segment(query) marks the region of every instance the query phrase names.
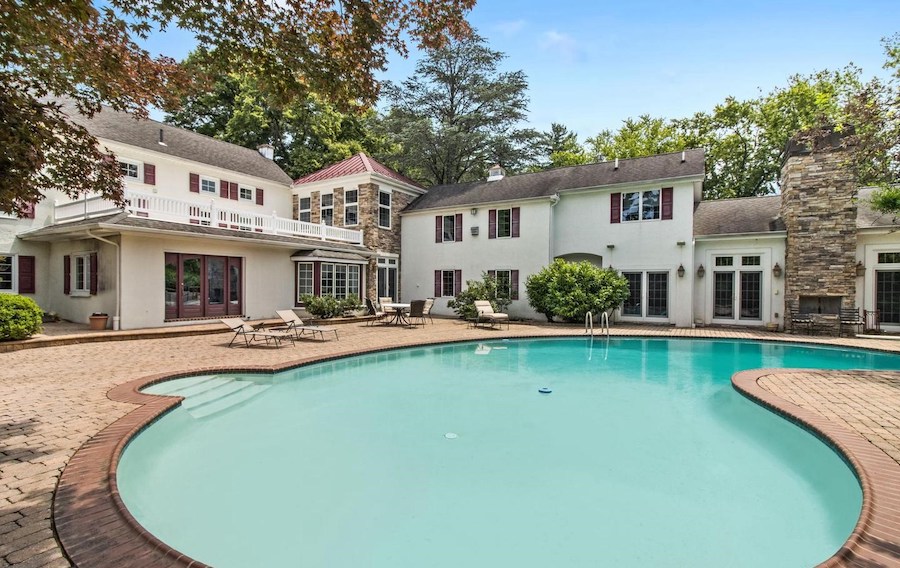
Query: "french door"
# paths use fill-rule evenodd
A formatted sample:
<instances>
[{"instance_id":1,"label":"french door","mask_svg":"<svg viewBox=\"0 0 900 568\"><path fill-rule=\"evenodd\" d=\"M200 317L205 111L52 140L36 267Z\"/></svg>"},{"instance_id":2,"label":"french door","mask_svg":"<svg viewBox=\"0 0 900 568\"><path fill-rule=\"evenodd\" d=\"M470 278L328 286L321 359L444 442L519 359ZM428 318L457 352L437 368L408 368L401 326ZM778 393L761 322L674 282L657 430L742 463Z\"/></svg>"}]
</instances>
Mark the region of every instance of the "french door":
<instances>
[{"instance_id":1,"label":"french door","mask_svg":"<svg viewBox=\"0 0 900 568\"><path fill-rule=\"evenodd\" d=\"M713 275L713 319L722 322L762 322L762 296L763 282L760 256L729 256L715 256Z\"/></svg>"},{"instance_id":2,"label":"french door","mask_svg":"<svg viewBox=\"0 0 900 568\"><path fill-rule=\"evenodd\" d=\"M213 256L191 254L165 253L165 319L187 319L242 314L242 259L237 257Z\"/></svg>"}]
</instances>

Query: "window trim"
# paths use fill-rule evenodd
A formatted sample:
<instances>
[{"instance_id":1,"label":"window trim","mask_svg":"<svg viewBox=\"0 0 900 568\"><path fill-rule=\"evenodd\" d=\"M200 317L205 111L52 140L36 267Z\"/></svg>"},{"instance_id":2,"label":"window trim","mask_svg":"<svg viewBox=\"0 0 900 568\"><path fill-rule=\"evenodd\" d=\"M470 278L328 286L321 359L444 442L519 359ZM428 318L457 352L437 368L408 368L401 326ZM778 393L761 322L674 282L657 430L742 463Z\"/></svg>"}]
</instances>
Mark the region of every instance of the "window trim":
<instances>
[{"instance_id":1,"label":"window trim","mask_svg":"<svg viewBox=\"0 0 900 568\"><path fill-rule=\"evenodd\" d=\"M92 250L86 252L70 253L71 262L70 287L70 296L77 297L87 297L91 296L91 269L90 269ZM80 259L83 263L83 277L82 282L78 283L78 264ZM80 283L84 287L78 287Z\"/></svg>"},{"instance_id":2,"label":"window trim","mask_svg":"<svg viewBox=\"0 0 900 568\"><path fill-rule=\"evenodd\" d=\"M325 194L320 194L320 224L324 224L329 226L333 226L334 222L334 193L329 193ZM331 221L330 223L325 223L325 211L330 211L331 213L330 217ZM329 205L324 205L325 198L330 196L331 200Z\"/></svg>"},{"instance_id":3,"label":"window trim","mask_svg":"<svg viewBox=\"0 0 900 568\"><path fill-rule=\"evenodd\" d=\"M0 258L6 257L10 258L10 280L11 288L7 290L5 289L0 289L0 294L18 294L19 283L18 280L18 255L9 253L10 254L0 254Z\"/></svg>"},{"instance_id":4,"label":"window trim","mask_svg":"<svg viewBox=\"0 0 900 568\"><path fill-rule=\"evenodd\" d=\"M239 184L238 189L238 195L239 201L246 201L255 202L255 188L248 186ZM244 194L245 190L249 192L249 197L245 197Z\"/></svg>"},{"instance_id":5,"label":"window trim","mask_svg":"<svg viewBox=\"0 0 900 568\"><path fill-rule=\"evenodd\" d=\"M393 201L391 192L382 190L379 190L378 203L378 227L384 229L391 229L391 222ZM388 225L382 225L382 210L387 210ZM381 196L385 194L388 198L388 203L385 205L382 201Z\"/></svg>"},{"instance_id":6,"label":"window trim","mask_svg":"<svg viewBox=\"0 0 900 568\"><path fill-rule=\"evenodd\" d=\"M200 194L209 194L213 196L219 196L219 187L220 180L207 176L203 175L199 175L198 187ZM203 185L205 180L207 182L212 182L213 186L211 191L206 190Z\"/></svg>"},{"instance_id":7,"label":"window trim","mask_svg":"<svg viewBox=\"0 0 900 568\"><path fill-rule=\"evenodd\" d=\"M655 188L651 189L642 189L631 191L622 191L620 194L620 218L621 222L626 223L646 221L659 221L663 220L662 210L663 192L663 188ZM635 194L639 195L638 208L638 218L634 219L625 219L625 196ZM658 196L657 199L656 216L651 218L644 218L645 202L645 193L656 192Z\"/></svg>"},{"instance_id":8,"label":"window trim","mask_svg":"<svg viewBox=\"0 0 900 568\"><path fill-rule=\"evenodd\" d=\"M138 182L143 183L143 163L139 161L117 156L116 159L119 165L119 169L123 179L132 180ZM135 175L133 176L122 174L121 164L123 164L135 166Z\"/></svg>"},{"instance_id":9,"label":"window trim","mask_svg":"<svg viewBox=\"0 0 900 568\"><path fill-rule=\"evenodd\" d=\"M441 270L441 297L456 297L455 282L455 270ZM449 276L450 294L447 294L448 274Z\"/></svg>"},{"instance_id":10,"label":"window trim","mask_svg":"<svg viewBox=\"0 0 900 568\"><path fill-rule=\"evenodd\" d=\"M500 239L511 238L513 237L513 212L511 206L510 208L496 209L496 238ZM501 235L501 212L505 211L508 215L508 235Z\"/></svg>"},{"instance_id":11,"label":"window trim","mask_svg":"<svg viewBox=\"0 0 900 568\"><path fill-rule=\"evenodd\" d=\"M298 197L298 215L297 219L302 222L311 222L311 205L312 201L311 197ZM302 220L303 213L307 213L309 219L305 221ZM303 201L305 198L308 202L306 208L303 208Z\"/></svg>"},{"instance_id":12,"label":"window trim","mask_svg":"<svg viewBox=\"0 0 900 568\"><path fill-rule=\"evenodd\" d=\"M451 242L456 242L456 214L451 214L447 215L442 215L442 243ZM449 238L448 237L447 227L448 219L450 220L451 228Z\"/></svg>"}]
</instances>

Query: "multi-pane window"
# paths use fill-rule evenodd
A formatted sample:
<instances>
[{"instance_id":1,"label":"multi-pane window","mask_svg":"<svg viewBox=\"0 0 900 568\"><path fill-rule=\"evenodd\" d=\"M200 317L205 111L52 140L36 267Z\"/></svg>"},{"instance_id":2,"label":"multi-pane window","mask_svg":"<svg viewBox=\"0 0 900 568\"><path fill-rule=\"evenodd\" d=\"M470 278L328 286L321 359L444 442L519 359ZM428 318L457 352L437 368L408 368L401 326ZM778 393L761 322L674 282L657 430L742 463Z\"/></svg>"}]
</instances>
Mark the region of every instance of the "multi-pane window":
<instances>
[{"instance_id":1,"label":"multi-pane window","mask_svg":"<svg viewBox=\"0 0 900 568\"><path fill-rule=\"evenodd\" d=\"M668 272L647 272L647 317L668 317Z\"/></svg>"},{"instance_id":2,"label":"multi-pane window","mask_svg":"<svg viewBox=\"0 0 900 568\"><path fill-rule=\"evenodd\" d=\"M10 255L0 256L0 292L15 292L14 279L15 272L14 263L15 257Z\"/></svg>"},{"instance_id":3,"label":"multi-pane window","mask_svg":"<svg viewBox=\"0 0 900 568\"><path fill-rule=\"evenodd\" d=\"M455 219L455 215L447 215L443 216L442 233L442 240L445 242L450 242L455 241L456 230Z\"/></svg>"},{"instance_id":4,"label":"multi-pane window","mask_svg":"<svg viewBox=\"0 0 900 568\"><path fill-rule=\"evenodd\" d=\"M512 209L499 209L497 212L497 237L499 238L512 236Z\"/></svg>"},{"instance_id":5,"label":"multi-pane window","mask_svg":"<svg viewBox=\"0 0 900 568\"><path fill-rule=\"evenodd\" d=\"M201 177L200 180L200 192L207 193L216 194L218 184L216 180L211 178Z\"/></svg>"},{"instance_id":6,"label":"multi-pane window","mask_svg":"<svg viewBox=\"0 0 900 568\"><path fill-rule=\"evenodd\" d=\"M320 284L321 282L320 292L322 296L330 295L334 295L334 264L321 264L321 273Z\"/></svg>"},{"instance_id":7,"label":"multi-pane window","mask_svg":"<svg viewBox=\"0 0 900 568\"><path fill-rule=\"evenodd\" d=\"M121 175L126 178L139 179L139 163L119 161L119 167Z\"/></svg>"},{"instance_id":8,"label":"multi-pane window","mask_svg":"<svg viewBox=\"0 0 900 568\"><path fill-rule=\"evenodd\" d=\"M742 256L741 262L742 266L761 266L761 257L757 255L758 256Z\"/></svg>"},{"instance_id":9,"label":"multi-pane window","mask_svg":"<svg viewBox=\"0 0 900 568\"><path fill-rule=\"evenodd\" d=\"M889 324L900 324L900 271L888 271L876 270L876 308L880 313L881 322Z\"/></svg>"},{"instance_id":10,"label":"multi-pane window","mask_svg":"<svg viewBox=\"0 0 900 568\"><path fill-rule=\"evenodd\" d=\"M345 200L344 219L344 225L347 226L358 225L358 190L351 190L345 192L344 196Z\"/></svg>"},{"instance_id":11,"label":"multi-pane window","mask_svg":"<svg viewBox=\"0 0 900 568\"><path fill-rule=\"evenodd\" d=\"M314 293L314 278L313 263L297 263L297 290L298 296Z\"/></svg>"},{"instance_id":12,"label":"multi-pane window","mask_svg":"<svg viewBox=\"0 0 900 568\"><path fill-rule=\"evenodd\" d=\"M72 264L72 279L71 288L73 292L86 293L90 293L90 254L73 255L71 260Z\"/></svg>"},{"instance_id":13,"label":"multi-pane window","mask_svg":"<svg viewBox=\"0 0 900 568\"><path fill-rule=\"evenodd\" d=\"M495 270L495 276L497 284L497 294L504 297L511 298L511 270Z\"/></svg>"},{"instance_id":14,"label":"multi-pane window","mask_svg":"<svg viewBox=\"0 0 900 568\"><path fill-rule=\"evenodd\" d=\"M311 197L304 197L299 199L298 208L298 220L305 222L311 222Z\"/></svg>"},{"instance_id":15,"label":"multi-pane window","mask_svg":"<svg viewBox=\"0 0 900 568\"><path fill-rule=\"evenodd\" d=\"M253 188L244 186L239 186L239 196L241 200L253 200Z\"/></svg>"},{"instance_id":16,"label":"multi-pane window","mask_svg":"<svg viewBox=\"0 0 900 568\"><path fill-rule=\"evenodd\" d=\"M733 266L733 260L734 260L732 256L727 256L723 257L721 256L715 258L715 266L719 267L726 266Z\"/></svg>"},{"instance_id":17,"label":"multi-pane window","mask_svg":"<svg viewBox=\"0 0 900 568\"><path fill-rule=\"evenodd\" d=\"M900 264L900 252L885 252L877 254L878 262L880 264Z\"/></svg>"},{"instance_id":18,"label":"multi-pane window","mask_svg":"<svg viewBox=\"0 0 900 568\"><path fill-rule=\"evenodd\" d=\"M623 304L622 311L623 315L627 315L642 316L642 278L643 274L639 272L623 272L623 276L627 279L629 294Z\"/></svg>"},{"instance_id":19,"label":"multi-pane window","mask_svg":"<svg viewBox=\"0 0 900 568\"><path fill-rule=\"evenodd\" d=\"M321 266L321 295L332 295L338 299L342 299L351 296L360 297L360 265L323 263ZM313 278L310 275L310 284Z\"/></svg>"},{"instance_id":20,"label":"multi-pane window","mask_svg":"<svg viewBox=\"0 0 900 568\"><path fill-rule=\"evenodd\" d=\"M632 221L660 219L661 214L660 199L660 189L654 189L641 192L626 192L622 194L621 217L622 221Z\"/></svg>"},{"instance_id":21,"label":"multi-pane window","mask_svg":"<svg viewBox=\"0 0 900 568\"><path fill-rule=\"evenodd\" d=\"M455 290L454 283L455 285L454 270L443 270L441 276L441 295L447 297L451 297L455 296Z\"/></svg>"},{"instance_id":22,"label":"multi-pane window","mask_svg":"<svg viewBox=\"0 0 900 568\"><path fill-rule=\"evenodd\" d=\"M391 194L387 192L383 192L379 192L379 212L378 223L380 228L391 229Z\"/></svg>"},{"instance_id":23,"label":"multi-pane window","mask_svg":"<svg viewBox=\"0 0 900 568\"><path fill-rule=\"evenodd\" d=\"M321 218L321 223L329 226L333 225L333 194L325 194L321 196L320 212Z\"/></svg>"}]
</instances>

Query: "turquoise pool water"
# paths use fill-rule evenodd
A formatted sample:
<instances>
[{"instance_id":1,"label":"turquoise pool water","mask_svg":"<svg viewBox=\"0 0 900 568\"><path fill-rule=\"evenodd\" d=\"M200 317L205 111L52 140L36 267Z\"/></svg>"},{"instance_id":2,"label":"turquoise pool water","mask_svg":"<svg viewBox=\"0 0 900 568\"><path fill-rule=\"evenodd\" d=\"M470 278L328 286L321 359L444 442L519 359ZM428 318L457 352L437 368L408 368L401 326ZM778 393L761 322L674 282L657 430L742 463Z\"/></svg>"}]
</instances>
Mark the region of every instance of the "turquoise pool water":
<instances>
[{"instance_id":1,"label":"turquoise pool water","mask_svg":"<svg viewBox=\"0 0 900 568\"><path fill-rule=\"evenodd\" d=\"M729 384L734 371L760 367L899 368L898 356L858 351L734 341L552 339L459 344L385 352L300 368L274 376L190 377L152 386L146 392L184 394L185 402L141 433L125 450L117 472L123 502L144 527L177 550L217 567L382 567L811 566L829 557L848 537L858 518L862 495L855 477L838 455L807 432L741 397Z\"/></svg>"}]
</instances>

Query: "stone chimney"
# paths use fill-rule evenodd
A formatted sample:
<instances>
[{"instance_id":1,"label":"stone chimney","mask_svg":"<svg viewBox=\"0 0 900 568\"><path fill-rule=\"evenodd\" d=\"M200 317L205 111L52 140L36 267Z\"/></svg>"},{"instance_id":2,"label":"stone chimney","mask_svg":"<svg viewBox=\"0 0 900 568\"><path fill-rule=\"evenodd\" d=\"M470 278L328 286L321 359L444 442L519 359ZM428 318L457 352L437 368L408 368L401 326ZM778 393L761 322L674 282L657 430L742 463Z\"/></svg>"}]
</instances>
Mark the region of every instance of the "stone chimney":
<instances>
[{"instance_id":1,"label":"stone chimney","mask_svg":"<svg viewBox=\"0 0 900 568\"><path fill-rule=\"evenodd\" d=\"M274 160L274 146L267 144L263 144L258 146L258 150L261 155L270 160Z\"/></svg>"},{"instance_id":2,"label":"stone chimney","mask_svg":"<svg viewBox=\"0 0 900 568\"><path fill-rule=\"evenodd\" d=\"M857 186L851 171L841 165L845 157L841 134L830 130L802 142L795 138L789 142L781 172L781 214L787 232L785 268L785 308L798 307L802 313L836 314L840 308L855 306L856 285L857 207L855 199Z\"/></svg>"}]
</instances>

